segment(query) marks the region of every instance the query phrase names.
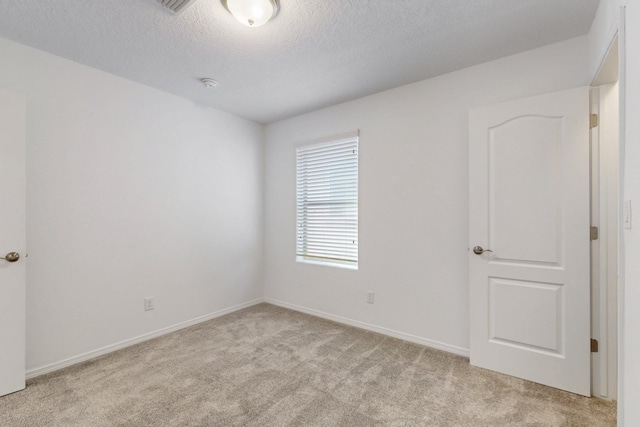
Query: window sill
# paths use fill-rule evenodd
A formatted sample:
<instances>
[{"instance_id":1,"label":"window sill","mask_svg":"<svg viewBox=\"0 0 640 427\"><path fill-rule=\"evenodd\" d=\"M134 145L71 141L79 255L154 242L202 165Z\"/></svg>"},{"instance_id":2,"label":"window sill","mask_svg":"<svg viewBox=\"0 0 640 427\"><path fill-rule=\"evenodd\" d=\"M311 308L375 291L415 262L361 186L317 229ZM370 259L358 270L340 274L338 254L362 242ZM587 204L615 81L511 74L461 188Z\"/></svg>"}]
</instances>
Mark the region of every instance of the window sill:
<instances>
[{"instance_id":1,"label":"window sill","mask_svg":"<svg viewBox=\"0 0 640 427\"><path fill-rule=\"evenodd\" d=\"M296 262L315 265L330 267L334 267L351 270L358 270L358 264L352 264L339 262L325 261L307 258L298 256L296 258Z\"/></svg>"}]
</instances>

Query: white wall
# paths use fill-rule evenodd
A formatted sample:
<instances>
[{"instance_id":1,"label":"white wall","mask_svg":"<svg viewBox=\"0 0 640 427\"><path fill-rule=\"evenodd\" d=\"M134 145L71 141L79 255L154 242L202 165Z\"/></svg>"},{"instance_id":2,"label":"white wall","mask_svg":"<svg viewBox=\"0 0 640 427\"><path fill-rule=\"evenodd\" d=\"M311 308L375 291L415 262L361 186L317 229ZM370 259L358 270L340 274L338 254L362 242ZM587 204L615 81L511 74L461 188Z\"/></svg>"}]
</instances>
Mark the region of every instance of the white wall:
<instances>
[{"instance_id":1,"label":"white wall","mask_svg":"<svg viewBox=\"0 0 640 427\"><path fill-rule=\"evenodd\" d=\"M588 35L589 45L589 71L591 79L595 78L605 58L611 44L618 30L619 20L620 6L624 4L626 0L600 0L596 14Z\"/></svg>"},{"instance_id":2,"label":"white wall","mask_svg":"<svg viewBox=\"0 0 640 427\"><path fill-rule=\"evenodd\" d=\"M27 295L27 367L28 371L259 298L262 294L262 127L254 123L6 40L0 40L0 86L27 94L27 246L28 250ZM143 297L155 296L156 310L143 312Z\"/></svg>"},{"instance_id":3,"label":"white wall","mask_svg":"<svg viewBox=\"0 0 640 427\"><path fill-rule=\"evenodd\" d=\"M640 115L640 57L640 2L628 0L626 8L626 60L625 121L626 125L625 140L625 154L623 194L624 200L631 200L635 213L633 229L624 231L625 270L624 275L625 298L624 305L624 349L623 354L624 376L623 389L624 403L624 426L640 426L640 355L640 187L640 123L638 119Z\"/></svg>"},{"instance_id":4,"label":"white wall","mask_svg":"<svg viewBox=\"0 0 640 427\"><path fill-rule=\"evenodd\" d=\"M582 37L448 74L272 124L266 127L265 166L266 189L265 208L265 298L297 308L339 317L366 326L390 329L407 338L463 354L468 350L468 217L467 126L468 110L473 107L589 84L587 38ZM360 128L360 259L358 271L295 263L295 144ZM375 291L377 301L372 306L364 301L367 289Z\"/></svg>"}]
</instances>

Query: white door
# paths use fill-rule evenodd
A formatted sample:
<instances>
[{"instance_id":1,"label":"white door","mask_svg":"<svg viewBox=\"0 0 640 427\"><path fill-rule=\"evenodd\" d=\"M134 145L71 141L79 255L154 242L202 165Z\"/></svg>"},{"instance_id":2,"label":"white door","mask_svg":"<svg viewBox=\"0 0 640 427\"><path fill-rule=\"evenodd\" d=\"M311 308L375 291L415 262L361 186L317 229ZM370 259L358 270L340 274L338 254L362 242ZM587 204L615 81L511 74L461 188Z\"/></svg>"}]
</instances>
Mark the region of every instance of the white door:
<instances>
[{"instance_id":1,"label":"white door","mask_svg":"<svg viewBox=\"0 0 640 427\"><path fill-rule=\"evenodd\" d=\"M9 253L17 252L20 258L12 262L0 258L0 396L20 390L25 388L25 263L24 257L25 245L25 100L23 95L0 89L0 257L14 259Z\"/></svg>"},{"instance_id":2,"label":"white door","mask_svg":"<svg viewBox=\"0 0 640 427\"><path fill-rule=\"evenodd\" d=\"M590 303L589 98L588 88L579 88L475 109L470 112L469 170L470 176L470 231L469 252L470 274L470 346L471 364L583 395L590 396Z\"/></svg>"}]
</instances>

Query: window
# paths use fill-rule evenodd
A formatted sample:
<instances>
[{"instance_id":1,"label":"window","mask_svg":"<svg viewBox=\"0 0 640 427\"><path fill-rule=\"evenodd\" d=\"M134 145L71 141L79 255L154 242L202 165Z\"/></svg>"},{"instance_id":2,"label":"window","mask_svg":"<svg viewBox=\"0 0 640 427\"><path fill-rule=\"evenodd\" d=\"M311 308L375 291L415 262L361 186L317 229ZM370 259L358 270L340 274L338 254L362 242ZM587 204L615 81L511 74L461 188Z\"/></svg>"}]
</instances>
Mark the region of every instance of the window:
<instances>
[{"instance_id":1,"label":"window","mask_svg":"<svg viewBox=\"0 0 640 427\"><path fill-rule=\"evenodd\" d=\"M358 268L358 134L335 138L330 141L301 146L296 149L297 167L296 191L297 215L297 260L317 262Z\"/></svg>"}]
</instances>

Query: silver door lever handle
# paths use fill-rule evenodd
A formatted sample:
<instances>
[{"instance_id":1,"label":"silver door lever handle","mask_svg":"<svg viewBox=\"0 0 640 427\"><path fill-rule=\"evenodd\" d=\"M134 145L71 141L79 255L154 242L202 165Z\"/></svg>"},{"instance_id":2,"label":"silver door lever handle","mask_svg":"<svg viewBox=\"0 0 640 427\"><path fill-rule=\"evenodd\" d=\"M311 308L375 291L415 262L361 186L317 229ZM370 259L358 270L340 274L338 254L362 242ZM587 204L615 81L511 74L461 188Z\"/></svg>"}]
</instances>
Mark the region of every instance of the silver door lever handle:
<instances>
[{"instance_id":1,"label":"silver door lever handle","mask_svg":"<svg viewBox=\"0 0 640 427\"><path fill-rule=\"evenodd\" d=\"M480 246L476 246L473 248L473 252L478 255L479 255L485 252L493 252L492 250L488 249L484 249Z\"/></svg>"},{"instance_id":2,"label":"silver door lever handle","mask_svg":"<svg viewBox=\"0 0 640 427\"><path fill-rule=\"evenodd\" d=\"M9 262L15 262L19 260L20 256L18 252L10 252L6 254L5 257L0 258Z\"/></svg>"}]
</instances>

